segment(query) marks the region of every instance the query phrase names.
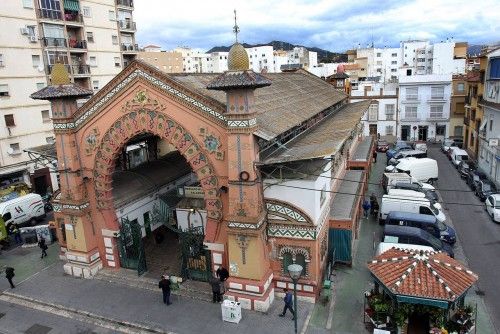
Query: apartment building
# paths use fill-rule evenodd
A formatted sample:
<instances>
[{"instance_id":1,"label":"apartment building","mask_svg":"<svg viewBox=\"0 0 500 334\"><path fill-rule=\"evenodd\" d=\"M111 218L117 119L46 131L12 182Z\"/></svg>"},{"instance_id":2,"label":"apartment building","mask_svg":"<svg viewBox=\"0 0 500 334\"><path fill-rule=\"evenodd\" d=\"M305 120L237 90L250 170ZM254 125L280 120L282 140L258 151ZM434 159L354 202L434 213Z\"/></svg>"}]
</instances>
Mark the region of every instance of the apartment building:
<instances>
[{"instance_id":1,"label":"apartment building","mask_svg":"<svg viewBox=\"0 0 500 334\"><path fill-rule=\"evenodd\" d=\"M363 136L374 135L379 135L393 139L396 136L397 124L398 90L398 85L394 83L386 83L368 82L360 82L356 90L351 90L351 102L357 102L365 100L372 101L366 114L362 117L363 131Z\"/></svg>"},{"instance_id":2,"label":"apartment building","mask_svg":"<svg viewBox=\"0 0 500 334\"><path fill-rule=\"evenodd\" d=\"M429 139L442 140L450 135L449 125L452 78L451 74L446 75L431 74L427 75L399 75L399 93L398 106L399 118L397 128L397 136L403 140L419 140L424 141Z\"/></svg>"},{"instance_id":3,"label":"apartment building","mask_svg":"<svg viewBox=\"0 0 500 334\"><path fill-rule=\"evenodd\" d=\"M52 128L50 104L40 101L31 100L30 94L48 85L51 68L57 62L64 63L73 82L79 85L97 90L106 84L136 56L138 49L135 39L136 24L133 20L133 2L129 0L11 0L4 1L0 7L0 29L2 36L0 47L0 118L2 123L0 133L0 182L5 184L22 180L33 186L37 192L44 193L47 187L58 188L55 173L41 163L33 163L26 150L36 146L52 143L54 139Z\"/></svg>"},{"instance_id":4,"label":"apartment building","mask_svg":"<svg viewBox=\"0 0 500 334\"><path fill-rule=\"evenodd\" d=\"M178 52L172 51L161 51L160 47L148 46L143 49L146 51L141 51L137 54L137 58L150 64L154 66L158 69L163 71L167 73L183 73L183 63L182 54Z\"/></svg>"},{"instance_id":5,"label":"apartment building","mask_svg":"<svg viewBox=\"0 0 500 334\"><path fill-rule=\"evenodd\" d=\"M259 47L246 48L249 58L250 63L250 67L253 71L258 73L265 72L275 72L274 61L274 53L273 46L257 46Z\"/></svg>"},{"instance_id":6,"label":"apartment building","mask_svg":"<svg viewBox=\"0 0 500 334\"><path fill-rule=\"evenodd\" d=\"M450 106L450 115L449 136L458 137L462 137L464 130L465 103L466 99L466 83L467 78L465 74L457 74L452 76L452 86Z\"/></svg>"},{"instance_id":7,"label":"apartment building","mask_svg":"<svg viewBox=\"0 0 500 334\"><path fill-rule=\"evenodd\" d=\"M478 166L484 172L498 185L500 185L500 151L499 147L500 135L500 48L498 45L496 48L484 53L486 67L484 73L484 94L479 98L478 103L483 109L484 114L481 125L479 129L479 149Z\"/></svg>"}]
</instances>

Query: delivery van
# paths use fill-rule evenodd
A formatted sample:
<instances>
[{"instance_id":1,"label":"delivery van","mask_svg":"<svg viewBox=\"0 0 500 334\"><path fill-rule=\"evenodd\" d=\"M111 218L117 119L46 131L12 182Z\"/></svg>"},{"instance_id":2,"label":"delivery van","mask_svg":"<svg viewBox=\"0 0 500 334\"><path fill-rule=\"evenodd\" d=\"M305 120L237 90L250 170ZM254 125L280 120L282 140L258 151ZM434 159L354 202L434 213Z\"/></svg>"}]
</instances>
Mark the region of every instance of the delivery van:
<instances>
[{"instance_id":1,"label":"delivery van","mask_svg":"<svg viewBox=\"0 0 500 334\"><path fill-rule=\"evenodd\" d=\"M443 242L426 231L418 228L405 226L385 225L382 240L384 242L398 243L419 245L428 246L432 247L435 251L442 251L447 253L450 257L454 258L454 253L452 247L447 243Z\"/></svg>"},{"instance_id":2,"label":"delivery van","mask_svg":"<svg viewBox=\"0 0 500 334\"><path fill-rule=\"evenodd\" d=\"M406 173L383 173L382 185L386 194L390 189L396 185L396 183L401 183L406 182L404 183L418 184L422 189L426 190L435 191L435 189L432 185L425 183L420 182L410 176Z\"/></svg>"},{"instance_id":3,"label":"delivery van","mask_svg":"<svg viewBox=\"0 0 500 334\"><path fill-rule=\"evenodd\" d=\"M418 181L425 182L432 184L438 180L438 168L437 161L433 159L428 158L414 159L409 158L405 158L400 160L399 164L395 167L398 172L402 173L406 173L411 176Z\"/></svg>"},{"instance_id":4,"label":"delivery van","mask_svg":"<svg viewBox=\"0 0 500 334\"><path fill-rule=\"evenodd\" d=\"M443 212L442 212L438 203L434 203L426 198L409 197L406 195L391 195L383 195L379 215L379 223L384 225L387 215L392 211L399 211L431 215L443 223L445 222L446 218Z\"/></svg>"},{"instance_id":5,"label":"delivery van","mask_svg":"<svg viewBox=\"0 0 500 334\"><path fill-rule=\"evenodd\" d=\"M4 221L7 227L11 224L22 225L36 225L37 220L40 220L44 218L46 214L44 208L44 204L42 198L39 194L32 193L0 203L0 214Z\"/></svg>"},{"instance_id":6,"label":"delivery van","mask_svg":"<svg viewBox=\"0 0 500 334\"><path fill-rule=\"evenodd\" d=\"M454 244L456 241L456 234L453 228L437 220L434 216L421 214L396 211L391 211L387 216L385 222L386 225L394 225L416 227L425 230L436 237L450 244Z\"/></svg>"},{"instance_id":7,"label":"delivery van","mask_svg":"<svg viewBox=\"0 0 500 334\"><path fill-rule=\"evenodd\" d=\"M451 160L454 166L457 168L460 162L463 161L468 161L468 155L466 151L462 149L456 149L451 152Z\"/></svg>"}]
</instances>

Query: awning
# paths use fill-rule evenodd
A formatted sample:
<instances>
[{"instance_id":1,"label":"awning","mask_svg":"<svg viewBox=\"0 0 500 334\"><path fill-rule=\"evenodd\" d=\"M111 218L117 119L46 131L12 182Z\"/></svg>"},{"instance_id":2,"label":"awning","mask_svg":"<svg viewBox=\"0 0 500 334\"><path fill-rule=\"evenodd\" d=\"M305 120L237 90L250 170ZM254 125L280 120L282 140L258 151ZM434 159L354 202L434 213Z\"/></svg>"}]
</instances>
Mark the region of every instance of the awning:
<instances>
[{"instance_id":1,"label":"awning","mask_svg":"<svg viewBox=\"0 0 500 334\"><path fill-rule=\"evenodd\" d=\"M79 1L77 0L64 0L64 9L67 10L79 12Z\"/></svg>"}]
</instances>

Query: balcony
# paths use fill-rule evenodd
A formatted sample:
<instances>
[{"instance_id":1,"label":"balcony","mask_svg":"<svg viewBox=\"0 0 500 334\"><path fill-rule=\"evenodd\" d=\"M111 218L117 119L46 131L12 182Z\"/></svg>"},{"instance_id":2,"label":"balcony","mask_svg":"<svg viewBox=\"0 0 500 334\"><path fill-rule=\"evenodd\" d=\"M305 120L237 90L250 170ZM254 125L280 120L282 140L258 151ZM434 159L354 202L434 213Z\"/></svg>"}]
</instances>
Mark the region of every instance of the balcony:
<instances>
[{"instance_id":1,"label":"balcony","mask_svg":"<svg viewBox=\"0 0 500 334\"><path fill-rule=\"evenodd\" d=\"M484 94L485 92L485 96L481 96L481 98L479 98L480 103L484 104L485 102L496 103L500 103L500 80L491 80L491 79L486 81L485 89Z\"/></svg>"},{"instance_id":2,"label":"balcony","mask_svg":"<svg viewBox=\"0 0 500 334\"><path fill-rule=\"evenodd\" d=\"M132 21L128 20L124 20L122 21L118 21L119 27L121 30L125 30L136 31L136 23Z\"/></svg>"},{"instance_id":3,"label":"balcony","mask_svg":"<svg viewBox=\"0 0 500 334\"><path fill-rule=\"evenodd\" d=\"M38 15L40 19L58 20L62 20L62 12L59 10L49 9L41 8L39 9L38 10Z\"/></svg>"},{"instance_id":4,"label":"balcony","mask_svg":"<svg viewBox=\"0 0 500 334\"><path fill-rule=\"evenodd\" d=\"M404 114L401 119L401 121L418 121L420 120L416 114Z\"/></svg>"},{"instance_id":5,"label":"balcony","mask_svg":"<svg viewBox=\"0 0 500 334\"><path fill-rule=\"evenodd\" d=\"M127 7L131 8L135 7L133 5L133 1L131 0L117 0L116 3L117 6Z\"/></svg>"},{"instance_id":6,"label":"balcony","mask_svg":"<svg viewBox=\"0 0 500 334\"><path fill-rule=\"evenodd\" d=\"M85 40L80 40L72 39L70 38L68 42L70 48L75 50L71 50L70 52L85 52L87 48L87 41Z\"/></svg>"},{"instance_id":7,"label":"balcony","mask_svg":"<svg viewBox=\"0 0 500 334\"><path fill-rule=\"evenodd\" d=\"M50 75L52 71L52 69L54 65L46 65L45 69L48 76L49 75ZM66 64L64 64L65 67L67 72L70 73L71 73L71 69L70 65Z\"/></svg>"},{"instance_id":8,"label":"balcony","mask_svg":"<svg viewBox=\"0 0 500 334\"><path fill-rule=\"evenodd\" d=\"M139 51L139 49L138 44L134 44L122 43L121 46L121 50L124 52L132 52L134 53Z\"/></svg>"},{"instance_id":9,"label":"balcony","mask_svg":"<svg viewBox=\"0 0 500 334\"><path fill-rule=\"evenodd\" d=\"M88 65L71 65L71 73L72 73L74 77L85 77L90 76L90 66Z\"/></svg>"},{"instance_id":10,"label":"balcony","mask_svg":"<svg viewBox=\"0 0 500 334\"><path fill-rule=\"evenodd\" d=\"M65 38L44 37L43 37L42 40L45 47L61 47L66 48L67 46L67 42Z\"/></svg>"},{"instance_id":11,"label":"balcony","mask_svg":"<svg viewBox=\"0 0 500 334\"><path fill-rule=\"evenodd\" d=\"M80 26L83 25L83 15L78 13L72 12L65 12L64 17L64 19L68 25L76 25Z\"/></svg>"},{"instance_id":12,"label":"balcony","mask_svg":"<svg viewBox=\"0 0 500 334\"><path fill-rule=\"evenodd\" d=\"M444 117L446 116L442 114L444 113L430 113L429 117L426 119L429 121L443 121L448 120L448 117Z\"/></svg>"}]
</instances>

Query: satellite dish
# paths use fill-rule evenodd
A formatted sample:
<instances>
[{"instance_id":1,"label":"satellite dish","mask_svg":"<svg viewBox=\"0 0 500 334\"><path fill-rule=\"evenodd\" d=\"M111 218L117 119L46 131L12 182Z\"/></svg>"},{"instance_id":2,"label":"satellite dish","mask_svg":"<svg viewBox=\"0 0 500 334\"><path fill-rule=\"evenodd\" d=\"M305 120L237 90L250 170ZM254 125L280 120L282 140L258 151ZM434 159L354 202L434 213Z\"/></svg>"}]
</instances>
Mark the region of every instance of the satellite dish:
<instances>
[{"instance_id":1,"label":"satellite dish","mask_svg":"<svg viewBox=\"0 0 500 334\"><path fill-rule=\"evenodd\" d=\"M13 155L14 153L14 149L10 147L7 149L7 153L10 155Z\"/></svg>"}]
</instances>

